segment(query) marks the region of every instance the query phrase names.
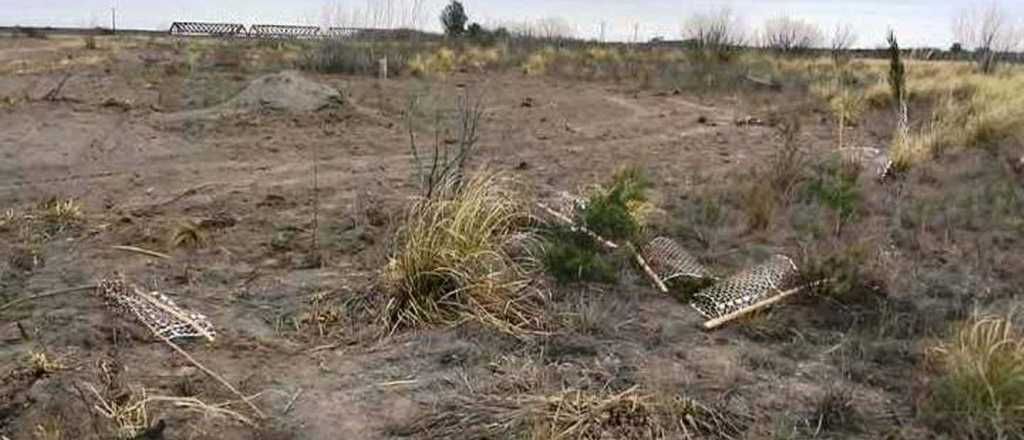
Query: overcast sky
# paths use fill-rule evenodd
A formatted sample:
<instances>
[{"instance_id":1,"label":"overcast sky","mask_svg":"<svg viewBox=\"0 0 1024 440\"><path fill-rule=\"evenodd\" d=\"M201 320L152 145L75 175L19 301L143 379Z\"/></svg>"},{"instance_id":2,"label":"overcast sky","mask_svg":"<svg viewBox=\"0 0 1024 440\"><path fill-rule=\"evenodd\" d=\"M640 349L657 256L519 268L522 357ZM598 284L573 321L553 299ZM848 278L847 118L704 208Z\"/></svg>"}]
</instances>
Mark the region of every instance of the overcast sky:
<instances>
[{"instance_id":1,"label":"overcast sky","mask_svg":"<svg viewBox=\"0 0 1024 440\"><path fill-rule=\"evenodd\" d=\"M858 46L871 47L883 44L886 30L894 27L905 46L948 47L953 39L950 23L959 10L971 4L989 1L946 0L653 0L463 0L472 20L489 23L559 17L571 24L582 37L599 37L602 22L606 23L606 37L610 40L630 40L636 31L642 41L657 36L673 39L679 37L681 24L688 13L728 4L750 28L755 28L768 17L787 15L813 21L827 31L840 23L850 23L858 36ZM263 23L286 24L324 24L325 10L335 5L348 12L383 9L385 4L391 4L393 9L405 9L418 0L71 0L0 0L0 25L109 26L111 7L117 5L118 27L153 29L166 29L172 21L228 21L246 24ZM445 0L419 0L422 4L421 22L428 28L438 29L436 18ZM1017 23L1024 23L1024 0L1002 0L1003 5ZM407 15L396 11L391 16Z\"/></svg>"}]
</instances>

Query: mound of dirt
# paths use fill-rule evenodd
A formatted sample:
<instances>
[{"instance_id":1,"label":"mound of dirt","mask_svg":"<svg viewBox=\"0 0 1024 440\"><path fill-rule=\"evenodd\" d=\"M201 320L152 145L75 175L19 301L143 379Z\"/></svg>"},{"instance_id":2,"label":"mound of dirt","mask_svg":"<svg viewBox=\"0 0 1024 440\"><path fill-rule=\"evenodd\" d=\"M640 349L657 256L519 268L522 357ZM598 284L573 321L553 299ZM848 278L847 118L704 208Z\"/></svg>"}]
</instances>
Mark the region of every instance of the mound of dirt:
<instances>
[{"instance_id":1,"label":"mound of dirt","mask_svg":"<svg viewBox=\"0 0 1024 440\"><path fill-rule=\"evenodd\" d=\"M306 78L296 71L285 71L263 76L254 80L236 96L226 102L210 108L177 113L170 115L171 119L200 119L217 118L236 114L263 111L271 111L296 113L317 111L329 107L342 105L343 99L338 90Z\"/></svg>"}]
</instances>

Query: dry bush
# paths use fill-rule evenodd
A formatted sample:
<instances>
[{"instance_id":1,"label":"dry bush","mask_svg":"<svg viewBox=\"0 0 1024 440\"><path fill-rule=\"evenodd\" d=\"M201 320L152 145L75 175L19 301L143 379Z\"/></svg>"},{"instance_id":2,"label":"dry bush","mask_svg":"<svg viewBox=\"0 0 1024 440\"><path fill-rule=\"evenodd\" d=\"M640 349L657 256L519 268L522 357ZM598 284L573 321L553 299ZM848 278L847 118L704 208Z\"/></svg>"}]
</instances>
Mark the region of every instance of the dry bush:
<instances>
[{"instance_id":1,"label":"dry bush","mask_svg":"<svg viewBox=\"0 0 1024 440\"><path fill-rule=\"evenodd\" d=\"M415 57L420 57L420 53L429 52L428 48L419 43L407 42L382 43L368 42L354 42L329 39L322 42L314 43L310 45L304 50L298 63L298 68L324 73L378 76L379 72L379 59L387 58L389 66L398 66L389 70L389 75L396 75L401 73L401 67L407 67Z\"/></svg>"},{"instance_id":2,"label":"dry bush","mask_svg":"<svg viewBox=\"0 0 1024 440\"><path fill-rule=\"evenodd\" d=\"M1024 432L1024 337L1008 317L978 316L964 323L958 328L950 340L942 342L928 352L939 375L931 382L926 411L938 429L963 438L987 439L992 438L1015 438Z\"/></svg>"},{"instance_id":3,"label":"dry bush","mask_svg":"<svg viewBox=\"0 0 1024 440\"><path fill-rule=\"evenodd\" d=\"M444 127L442 112L435 108L432 116L433 142L425 148L416 142L416 120L420 105L420 97L416 96L411 99L406 115L411 155L416 176L424 196L428 199L433 197L439 186L450 185L458 189L464 178L468 162L476 155L479 138L479 129L484 110L484 101L482 96L467 89L456 101L456 107L451 127ZM450 130L455 132L455 139L450 142L442 137Z\"/></svg>"},{"instance_id":4,"label":"dry bush","mask_svg":"<svg viewBox=\"0 0 1024 440\"><path fill-rule=\"evenodd\" d=\"M806 52L808 50L822 45L824 41L824 35L818 26L811 22L786 16L779 16L766 21L761 32L761 46L782 53Z\"/></svg>"},{"instance_id":5,"label":"dry bush","mask_svg":"<svg viewBox=\"0 0 1024 440\"><path fill-rule=\"evenodd\" d=\"M779 134L783 144L776 149L769 160L768 167L770 171L769 181L774 190L786 200L788 199L804 175L808 160L806 152L800 146L800 133L801 129L798 117L794 116L782 121L779 126Z\"/></svg>"},{"instance_id":6,"label":"dry bush","mask_svg":"<svg viewBox=\"0 0 1024 440\"><path fill-rule=\"evenodd\" d=\"M963 9L953 22L953 32L958 42L974 50L976 62L981 73L989 74L994 72L999 63L1001 56L1008 52L1019 50L1024 40L1024 34L1014 22L1008 11L997 1L993 1L985 5L976 5Z\"/></svg>"},{"instance_id":7,"label":"dry bush","mask_svg":"<svg viewBox=\"0 0 1024 440\"><path fill-rule=\"evenodd\" d=\"M816 424L815 433L844 431L848 432L857 430L861 421L859 412L853 398L853 388L832 385L827 389L825 393L817 403L811 422Z\"/></svg>"},{"instance_id":8,"label":"dry bush","mask_svg":"<svg viewBox=\"0 0 1024 440\"><path fill-rule=\"evenodd\" d=\"M832 33L829 40L829 48L833 62L837 64L845 64L849 59L849 51L856 42L857 37L852 28L849 24L837 24Z\"/></svg>"},{"instance_id":9,"label":"dry bush","mask_svg":"<svg viewBox=\"0 0 1024 440\"><path fill-rule=\"evenodd\" d=\"M397 234L391 259L385 271L387 301L383 311L386 322L392 328L432 323L454 324L464 320L477 320L514 333L539 326L540 312L536 305L537 292L530 288L534 263L531 258L513 256L512 249L533 238L520 227L528 221L529 213L520 195L506 188L495 175L481 174L470 178L460 186L450 179L439 187L433 197L415 203Z\"/></svg>"},{"instance_id":10,"label":"dry bush","mask_svg":"<svg viewBox=\"0 0 1024 440\"><path fill-rule=\"evenodd\" d=\"M744 44L746 36L743 24L729 7L720 7L695 13L684 21L683 30L683 37L692 41L696 48L704 52L715 55L722 60L728 59L730 53Z\"/></svg>"},{"instance_id":11,"label":"dry bush","mask_svg":"<svg viewBox=\"0 0 1024 440\"><path fill-rule=\"evenodd\" d=\"M778 205L778 194L773 187L764 184L756 179L748 184L742 194L742 206L747 218L747 226L749 230L754 231L766 230L770 227L774 218Z\"/></svg>"}]
</instances>

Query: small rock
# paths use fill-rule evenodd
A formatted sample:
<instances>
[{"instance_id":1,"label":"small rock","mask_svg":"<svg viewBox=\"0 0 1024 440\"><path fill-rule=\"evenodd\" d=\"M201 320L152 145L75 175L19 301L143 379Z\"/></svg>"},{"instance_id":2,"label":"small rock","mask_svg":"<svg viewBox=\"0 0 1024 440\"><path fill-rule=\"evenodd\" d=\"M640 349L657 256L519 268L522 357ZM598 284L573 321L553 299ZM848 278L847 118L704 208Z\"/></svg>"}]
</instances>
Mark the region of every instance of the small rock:
<instances>
[{"instance_id":1,"label":"small rock","mask_svg":"<svg viewBox=\"0 0 1024 440\"><path fill-rule=\"evenodd\" d=\"M529 164L525 161L521 161L516 165L515 169L518 170L525 170L529 169Z\"/></svg>"},{"instance_id":2,"label":"small rock","mask_svg":"<svg viewBox=\"0 0 1024 440\"><path fill-rule=\"evenodd\" d=\"M706 124L708 121L707 117L703 115L702 115L698 117L697 122L700 124Z\"/></svg>"}]
</instances>

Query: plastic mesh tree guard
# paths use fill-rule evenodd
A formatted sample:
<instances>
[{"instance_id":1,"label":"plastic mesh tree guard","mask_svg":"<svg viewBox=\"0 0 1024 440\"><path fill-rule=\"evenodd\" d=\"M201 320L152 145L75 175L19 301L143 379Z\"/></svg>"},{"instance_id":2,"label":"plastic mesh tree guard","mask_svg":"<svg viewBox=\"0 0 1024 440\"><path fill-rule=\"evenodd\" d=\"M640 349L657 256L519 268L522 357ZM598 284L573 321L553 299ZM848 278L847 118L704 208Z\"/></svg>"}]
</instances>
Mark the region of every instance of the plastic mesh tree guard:
<instances>
[{"instance_id":1,"label":"plastic mesh tree guard","mask_svg":"<svg viewBox=\"0 0 1024 440\"><path fill-rule=\"evenodd\" d=\"M641 249L641 254L661 281L665 282L680 277L686 277L702 279L711 277L711 275L701 263L672 239L658 236Z\"/></svg>"},{"instance_id":2,"label":"plastic mesh tree guard","mask_svg":"<svg viewBox=\"0 0 1024 440\"><path fill-rule=\"evenodd\" d=\"M256 38L282 38L311 39L320 38L320 28L316 26L278 25L269 24L271 25L254 25L250 28L249 35Z\"/></svg>"},{"instance_id":3,"label":"plastic mesh tree guard","mask_svg":"<svg viewBox=\"0 0 1024 440\"><path fill-rule=\"evenodd\" d=\"M204 315L198 313L186 311L177 306L171 299L158 292L147 293L126 282L122 275L115 276L101 280L95 292L111 310L119 314L137 319L144 325L155 330L156 334L170 339L203 337L212 339L214 335L214 327Z\"/></svg>"},{"instance_id":4,"label":"plastic mesh tree guard","mask_svg":"<svg viewBox=\"0 0 1024 440\"><path fill-rule=\"evenodd\" d=\"M244 25L235 23L219 23L197 22L173 22L170 28L170 35L195 36L246 36L247 32Z\"/></svg>"},{"instance_id":5,"label":"plastic mesh tree guard","mask_svg":"<svg viewBox=\"0 0 1024 440\"><path fill-rule=\"evenodd\" d=\"M766 262L740 272L696 294L691 301L691 306L707 319L714 319L740 310L751 305L781 293L785 289L797 286L798 276L797 267L790 258L783 255L775 255Z\"/></svg>"}]
</instances>

